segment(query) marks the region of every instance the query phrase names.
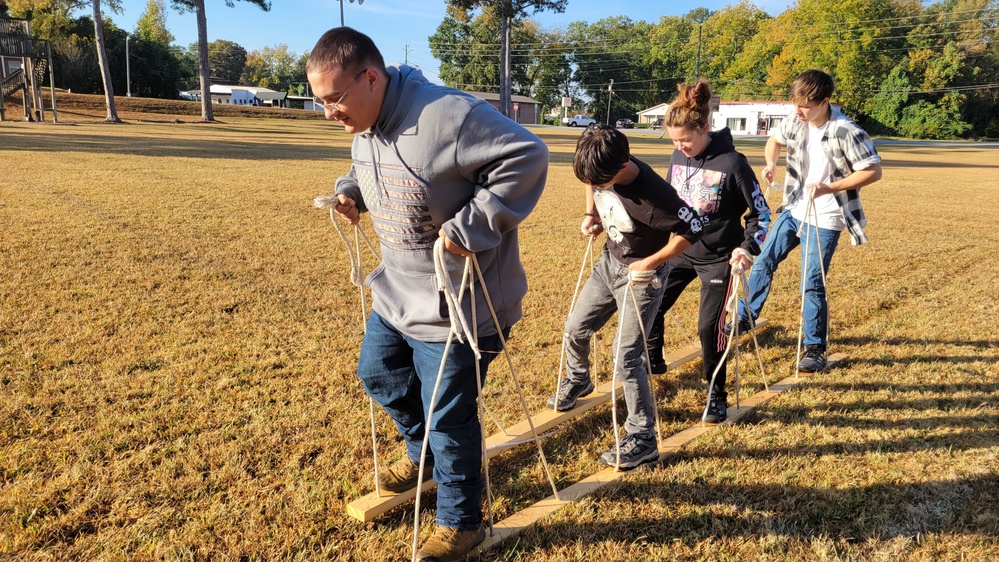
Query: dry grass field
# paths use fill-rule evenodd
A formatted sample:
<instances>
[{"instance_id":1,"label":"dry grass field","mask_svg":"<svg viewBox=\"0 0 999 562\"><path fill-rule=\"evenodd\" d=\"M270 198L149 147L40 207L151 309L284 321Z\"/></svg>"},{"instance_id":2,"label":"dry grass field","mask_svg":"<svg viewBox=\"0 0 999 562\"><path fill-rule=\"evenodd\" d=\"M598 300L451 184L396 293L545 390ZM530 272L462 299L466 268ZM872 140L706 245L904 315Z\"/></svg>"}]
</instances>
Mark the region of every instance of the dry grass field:
<instances>
[{"instance_id":1,"label":"dry grass field","mask_svg":"<svg viewBox=\"0 0 999 562\"><path fill-rule=\"evenodd\" d=\"M345 504L372 489L367 400L353 374L361 335L357 290L348 281L348 261L326 213L311 208L312 196L331 193L334 180L349 164L349 136L327 122L233 119L217 125L137 123L109 127L77 112L75 125L0 124L0 560L407 560L412 530L411 504L364 525L345 516ZM832 351L847 352L851 360L773 399L740 424L710 433L670 458L555 514L514 540L472 559L552 562L571 560L999 560L999 283L997 277L999 149L973 145L885 144L883 181L863 191L871 243L855 248L844 238L831 269ZM540 129L553 154L546 194L522 229L523 255L532 286L510 345L532 409L539 409L554 386L562 325L586 243L577 234L582 193L569 168L574 134ZM610 410L606 405L559 431L543 444L560 489L600 469L596 458L611 443ZM760 339L771 382L791 374L797 325L797 259L792 257L779 272ZM499 456L491 463L497 520L551 494L532 447L524 446ZM664 431L671 433L698 422L704 389L697 361L655 380ZM490 408L508 423L520 419L508 371L496 362L486 394ZM685 332L667 330L670 347L684 346L696 329L696 285L675 309ZM663 139L634 135L633 151L662 172L671 146ZM394 461L403 450L386 415L378 414L382 462ZM761 388L758 369L743 361L743 397ZM762 143L739 141L757 171L762 166ZM433 510L424 508L422 530L430 532Z\"/></svg>"}]
</instances>

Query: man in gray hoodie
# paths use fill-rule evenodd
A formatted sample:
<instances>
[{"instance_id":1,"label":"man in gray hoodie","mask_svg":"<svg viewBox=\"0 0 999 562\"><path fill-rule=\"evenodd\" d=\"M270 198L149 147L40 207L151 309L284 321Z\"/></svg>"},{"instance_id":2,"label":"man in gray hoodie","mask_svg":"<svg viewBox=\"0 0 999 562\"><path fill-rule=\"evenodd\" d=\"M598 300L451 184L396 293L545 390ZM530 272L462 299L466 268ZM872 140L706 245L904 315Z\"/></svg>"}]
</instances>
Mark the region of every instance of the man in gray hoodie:
<instances>
[{"instance_id":1,"label":"man in gray hoodie","mask_svg":"<svg viewBox=\"0 0 999 562\"><path fill-rule=\"evenodd\" d=\"M343 26L326 32L311 52L306 71L315 95L324 102L326 119L337 119L353 137L351 171L336 180L337 213L355 223L363 211L369 214L381 246L382 262L364 281L372 292L373 310L368 322L356 372L369 395L395 420L408 451L399 462L377 475L382 489L401 491L415 486L426 417L450 327L448 312L433 266L433 244L441 237L447 251L460 257L475 253L504 336L522 314L521 302L527 290L526 276L519 257L518 226L535 207L546 182L548 151L540 139L487 104L464 93L428 82L419 70L403 65L387 67L370 37ZM481 432L476 409L477 388L474 353L466 341L451 344L431 425L427 461L438 487L435 535L418 551L418 560L458 560L484 539L480 498L483 489ZM478 343L482 373L503 346L480 290L477 294ZM454 256L447 264L453 288L460 284L464 260ZM461 304L467 319L472 319L468 294Z\"/></svg>"}]
</instances>

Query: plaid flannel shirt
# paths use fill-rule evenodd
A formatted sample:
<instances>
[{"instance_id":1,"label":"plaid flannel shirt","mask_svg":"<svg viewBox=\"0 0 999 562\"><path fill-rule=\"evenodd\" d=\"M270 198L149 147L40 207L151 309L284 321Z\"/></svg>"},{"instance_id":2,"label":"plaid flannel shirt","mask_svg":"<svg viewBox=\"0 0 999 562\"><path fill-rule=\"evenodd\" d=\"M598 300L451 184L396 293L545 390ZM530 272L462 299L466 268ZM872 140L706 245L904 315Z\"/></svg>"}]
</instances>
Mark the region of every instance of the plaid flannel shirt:
<instances>
[{"instance_id":1,"label":"plaid flannel shirt","mask_svg":"<svg viewBox=\"0 0 999 562\"><path fill-rule=\"evenodd\" d=\"M836 108L831 107L830 119L821 140L828 168L825 175L832 182L846 177L855 171L865 169L881 161L872 140L866 132ZM773 136L776 141L787 148L786 175L782 204L778 212L794 204L804 194L804 181L808 174L805 161L807 154L805 147L808 123L801 123L793 112L775 129ZM852 245L859 245L869 241L863 229L867 222L862 208L858 188L834 193L846 221Z\"/></svg>"}]
</instances>

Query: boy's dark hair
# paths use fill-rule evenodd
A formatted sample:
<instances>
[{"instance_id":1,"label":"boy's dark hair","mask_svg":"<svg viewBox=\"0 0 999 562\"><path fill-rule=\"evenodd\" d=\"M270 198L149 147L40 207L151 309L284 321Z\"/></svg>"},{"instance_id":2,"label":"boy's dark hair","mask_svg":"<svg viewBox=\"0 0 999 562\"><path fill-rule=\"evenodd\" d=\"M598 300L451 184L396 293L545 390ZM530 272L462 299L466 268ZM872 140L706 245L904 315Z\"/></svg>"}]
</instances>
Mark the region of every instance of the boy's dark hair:
<instances>
[{"instance_id":1,"label":"boy's dark hair","mask_svg":"<svg viewBox=\"0 0 999 562\"><path fill-rule=\"evenodd\" d=\"M384 73L385 69L384 59L375 44L367 35L348 27L338 27L329 30L323 34L310 53L306 66L306 73L323 72L331 66L338 66L343 69L352 72L359 69L363 66L373 67Z\"/></svg>"},{"instance_id":2,"label":"boy's dark hair","mask_svg":"<svg viewBox=\"0 0 999 562\"><path fill-rule=\"evenodd\" d=\"M573 159L573 169L576 176L580 181L588 185L603 185L609 183L619 172L622 166L629 161L630 149L628 140L625 135L616 129L606 125L598 124L589 126L582 134L577 142L576 149Z\"/></svg>"},{"instance_id":3,"label":"boy's dark hair","mask_svg":"<svg viewBox=\"0 0 999 562\"><path fill-rule=\"evenodd\" d=\"M792 103L799 104L810 102L820 102L825 99L831 97L835 88L832 76L822 70L816 69L811 69L799 74L792 83L789 94L789 98Z\"/></svg>"}]
</instances>

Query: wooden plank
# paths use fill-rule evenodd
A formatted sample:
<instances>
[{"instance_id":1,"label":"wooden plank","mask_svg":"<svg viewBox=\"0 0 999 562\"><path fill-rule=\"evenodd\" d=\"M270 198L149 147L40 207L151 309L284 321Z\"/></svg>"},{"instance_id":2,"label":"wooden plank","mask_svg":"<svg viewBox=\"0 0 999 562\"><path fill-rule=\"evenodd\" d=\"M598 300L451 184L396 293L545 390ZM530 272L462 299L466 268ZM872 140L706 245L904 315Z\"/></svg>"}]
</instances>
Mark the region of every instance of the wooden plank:
<instances>
[{"instance_id":1,"label":"wooden plank","mask_svg":"<svg viewBox=\"0 0 999 562\"><path fill-rule=\"evenodd\" d=\"M537 434L541 434L573 419L596 407L609 402L611 397L611 384L609 381L598 386L589 396L579 399L576 406L571 410L560 412L547 408L534 414L531 418ZM348 515L362 522L367 522L392 509L415 498L416 492L414 488L400 493L384 491L380 497L373 492L359 498L347 505ZM506 433L501 431L488 437L486 441L487 458L493 458L507 448L520 444L533 438L528 420L523 420L507 428ZM701 356L701 348L688 346L669 353L665 358L668 370L672 370ZM423 483L425 491L433 489L436 485L431 479ZM757 329L768 325L768 319L762 318L756 322ZM618 380L616 392L620 395L623 386Z\"/></svg>"},{"instance_id":2,"label":"wooden plank","mask_svg":"<svg viewBox=\"0 0 999 562\"><path fill-rule=\"evenodd\" d=\"M616 471L612 468L607 468L570 486L559 492L560 500L550 496L516 513L494 525L492 534L488 535L478 548L479 551L485 551L507 539L518 535L544 517L590 493L625 477L630 471ZM800 377L790 376L742 401L740 407L729 409L727 420L719 425L731 425L737 422L758 406L803 382ZM659 462L695 439L716 429L718 425L703 425L699 424L683 430L664 440L660 447ZM847 359L846 354L838 353L828 357L828 367Z\"/></svg>"}]
</instances>

